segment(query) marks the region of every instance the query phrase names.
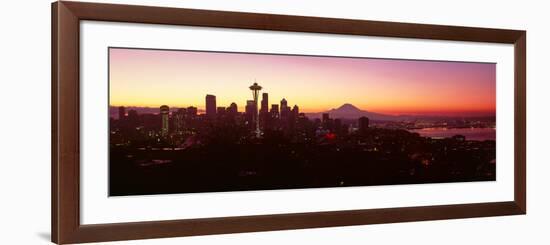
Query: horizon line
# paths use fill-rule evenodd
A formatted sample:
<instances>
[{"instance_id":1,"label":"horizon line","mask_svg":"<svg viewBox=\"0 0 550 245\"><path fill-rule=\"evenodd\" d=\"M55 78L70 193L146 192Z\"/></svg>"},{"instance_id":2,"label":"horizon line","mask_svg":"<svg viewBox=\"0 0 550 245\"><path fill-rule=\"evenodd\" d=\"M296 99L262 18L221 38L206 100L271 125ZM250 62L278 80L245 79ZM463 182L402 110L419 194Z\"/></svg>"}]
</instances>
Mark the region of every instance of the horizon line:
<instances>
[{"instance_id":1,"label":"horizon line","mask_svg":"<svg viewBox=\"0 0 550 245\"><path fill-rule=\"evenodd\" d=\"M330 113L331 110L336 110L346 104L351 105L356 108L362 112L365 112L379 114L383 116L417 116L440 117L496 117L496 109L488 110L480 110L440 111L416 111L402 112L376 111L366 110L349 103L345 103L340 106L327 109L319 111L307 112L309 111L304 112L302 107L301 109L299 105L300 113L313 114ZM123 105L109 105L109 107L117 108L122 106L128 108L138 108L157 109L162 106L167 104L163 104L157 106ZM184 106L173 106L167 105L171 110L175 108L184 108L193 107L197 108L197 112L204 112L206 108L192 105ZM228 108L228 106L215 106L220 107ZM238 106L239 109L243 109L245 107ZM238 112L243 112L242 110Z\"/></svg>"}]
</instances>

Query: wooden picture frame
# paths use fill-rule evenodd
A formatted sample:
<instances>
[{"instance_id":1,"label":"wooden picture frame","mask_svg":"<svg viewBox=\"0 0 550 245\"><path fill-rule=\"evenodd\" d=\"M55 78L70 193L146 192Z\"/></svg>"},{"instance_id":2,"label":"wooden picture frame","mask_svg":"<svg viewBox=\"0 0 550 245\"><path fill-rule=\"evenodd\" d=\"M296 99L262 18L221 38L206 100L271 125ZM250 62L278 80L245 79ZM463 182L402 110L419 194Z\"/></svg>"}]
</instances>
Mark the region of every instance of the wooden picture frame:
<instances>
[{"instance_id":1,"label":"wooden picture frame","mask_svg":"<svg viewBox=\"0 0 550 245\"><path fill-rule=\"evenodd\" d=\"M122 5L59 1L52 4L52 171L52 225L52 241L59 244L200 235L230 233L312 228L432 220L526 214L526 31L402 23L263 14ZM499 43L514 44L515 103L514 201L504 202L375 209L232 217L89 225L82 225L80 221L80 154L79 117L80 113L79 76L79 23L86 20L230 28L353 35Z\"/></svg>"}]
</instances>

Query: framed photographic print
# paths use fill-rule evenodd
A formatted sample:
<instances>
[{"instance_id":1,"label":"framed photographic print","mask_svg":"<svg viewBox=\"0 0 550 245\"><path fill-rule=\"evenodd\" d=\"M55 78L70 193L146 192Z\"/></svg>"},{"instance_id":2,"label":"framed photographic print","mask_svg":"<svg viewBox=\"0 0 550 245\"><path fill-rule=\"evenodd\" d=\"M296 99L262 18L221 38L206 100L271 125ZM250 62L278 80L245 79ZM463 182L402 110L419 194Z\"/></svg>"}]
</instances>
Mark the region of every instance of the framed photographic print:
<instances>
[{"instance_id":1,"label":"framed photographic print","mask_svg":"<svg viewBox=\"0 0 550 245\"><path fill-rule=\"evenodd\" d=\"M525 179L525 75L526 31L295 16L60 1L52 4L52 241L58 244L355 225L522 214L526 212Z\"/></svg>"}]
</instances>

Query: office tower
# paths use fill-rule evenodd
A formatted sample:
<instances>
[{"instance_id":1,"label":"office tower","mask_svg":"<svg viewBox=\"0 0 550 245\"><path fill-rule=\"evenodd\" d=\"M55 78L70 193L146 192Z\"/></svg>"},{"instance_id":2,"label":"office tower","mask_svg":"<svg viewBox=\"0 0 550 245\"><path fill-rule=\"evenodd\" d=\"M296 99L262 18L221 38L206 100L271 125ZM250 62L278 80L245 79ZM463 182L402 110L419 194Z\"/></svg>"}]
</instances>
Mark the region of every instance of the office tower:
<instances>
[{"instance_id":1,"label":"office tower","mask_svg":"<svg viewBox=\"0 0 550 245\"><path fill-rule=\"evenodd\" d=\"M332 121L329 116L329 113L323 113L322 116L322 127L325 129L331 130L332 128Z\"/></svg>"},{"instance_id":2,"label":"office tower","mask_svg":"<svg viewBox=\"0 0 550 245\"><path fill-rule=\"evenodd\" d=\"M118 120L122 120L124 119L126 114L125 109L125 107L124 106L120 106L119 108L118 106Z\"/></svg>"},{"instance_id":3,"label":"office tower","mask_svg":"<svg viewBox=\"0 0 550 245\"><path fill-rule=\"evenodd\" d=\"M280 118L284 125L285 124L288 120L290 112L290 108L288 106L286 99L283 98L280 103Z\"/></svg>"},{"instance_id":4,"label":"office tower","mask_svg":"<svg viewBox=\"0 0 550 245\"><path fill-rule=\"evenodd\" d=\"M134 127L136 127L139 123L139 118L138 113L137 111L132 109L128 111L128 116L126 118L127 121L129 126Z\"/></svg>"},{"instance_id":5,"label":"office tower","mask_svg":"<svg viewBox=\"0 0 550 245\"><path fill-rule=\"evenodd\" d=\"M219 118L223 117L226 113L226 108L224 107L217 107L217 111L216 111L218 119Z\"/></svg>"},{"instance_id":6,"label":"office tower","mask_svg":"<svg viewBox=\"0 0 550 245\"><path fill-rule=\"evenodd\" d=\"M263 130L268 129L270 126L269 127L270 121L269 107L268 100L268 93L263 93L262 96L261 105L259 113L260 127Z\"/></svg>"},{"instance_id":7,"label":"office tower","mask_svg":"<svg viewBox=\"0 0 550 245\"><path fill-rule=\"evenodd\" d=\"M330 119L329 114L330 113L323 113L322 116L322 124L325 125L323 126L328 125Z\"/></svg>"},{"instance_id":8,"label":"office tower","mask_svg":"<svg viewBox=\"0 0 550 245\"><path fill-rule=\"evenodd\" d=\"M272 104L271 107L270 113L272 118L274 119L278 119L279 117L279 105L277 104Z\"/></svg>"},{"instance_id":9,"label":"office tower","mask_svg":"<svg viewBox=\"0 0 550 245\"><path fill-rule=\"evenodd\" d=\"M152 133L155 134L161 129L162 123L161 116L159 113L158 115L149 113L144 113L139 116L140 124L150 132L154 132Z\"/></svg>"},{"instance_id":10,"label":"office tower","mask_svg":"<svg viewBox=\"0 0 550 245\"><path fill-rule=\"evenodd\" d=\"M209 118L214 118L216 114L216 96L212 95L206 95L206 116Z\"/></svg>"},{"instance_id":11,"label":"office tower","mask_svg":"<svg viewBox=\"0 0 550 245\"><path fill-rule=\"evenodd\" d=\"M161 135L163 136L167 136L169 131L169 108L167 105L163 105L160 107L161 123L162 121L161 128Z\"/></svg>"},{"instance_id":12,"label":"office tower","mask_svg":"<svg viewBox=\"0 0 550 245\"><path fill-rule=\"evenodd\" d=\"M271 107L269 114L270 126L271 129L275 129L279 127L280 126L279 117L280 117L279 106L278 104L272 104Z\"/></svg>"},{"instance_id":13,"label":"office tower","mask_svg":"<svg viewBox=\"0 0 550 245\"><path fill-rule=\"evenodd\" d=\"M268 105L268 93L263 93L262 96L261 104L260 113L267 113L269 108L268 107L269 103Z\"/></svg>"},{"instance_id":14,"label":"office tower","mask_svg":"<svg viewBox=\"0 0 550 245\"><path fill-rule=\"evenodd\" d=\"M247 103L245 107L245 120L250 128L255 128L254 119L254 115L256 112L256 105L254 101L252 100L247 100Z\"/></svg>"},{"instance_id":15,"label":"office tower","mask_svg":"<svg viewBox=\"0 0 550 245\"><path fill-rule=\"evenodd\" d=\"M334 132L338 133L339 135L342 131L342 123L341 119L334 119Z\"/></svg>"},{"instance_id":16,"label":"office tower","mask_svg":"<svg viewBox=\"0 0 550 245\"><path fill-rule=\"evenodd\" d=\"M228 108L227 106L226 113L228 120L229 118L228 122L233 123L237 123L238 121L239 116L237 104L233 102L232 102Z\"/></svg>"},{"instance_id":17,"label":"office tower","mask_svg":"<svg viewBox=\"0 0 550 245\"><path fill-rule=\"evenodd\" d=\"M308 130L310 123L309 119L306 117L305 113L299 113L296 120L296 134L297 138L296 139L301 142L304 142L308 140Z\"/></svg>"},{"instance_id":18,"label":"office tower","mask_svg":"<svg viewBox=\"0 0 550 245\"><path fill-rule=\"evenodd\" d=\"M284 98L283 98L280 103L280 108L281 112L282 112L288 108L288 104L286 99Z\"/></svg>"},{"instance_id":19,"label":"office tower","mask_svg":"<svg viewBox=\"0 0 550 245\"><path fill-rule=\"evenodd\" d=\"M287 128L288 133L294 133L297 120L298 119L299 109L297 105L294 105L294 106L291 110L289 106L288 108L288 116L287 120L282 123L285 123L287 125L283 125Z\"/></svg>"},{"instance_id":20,"label":"office tower","mask_svg":"<svg viewBox=\"0 0 550 245\"><path fill-rule=\"evenodd\" d=\"M196 107L191 106L187 108L187 115L192 118L196 116L198 111Z\"/></svg>"},{"instance_id":21,"label":"office tower","mask_svg":"<svg viewBox=\"0 0 550 245\"><path fill-rule=\"evenodd\" d=\"M227 113L233 116L236 116L238 113L238 109L237 104L233 102L234 103L231 103L229 107L227 109Z\"/></svg>"},{"instance_id":22,"label":"office tower","mask_svg":"<svg viewBox=\"0 0 550 245\"><path fill-rule=\"evenodd\" d=\"M360 117L358 120L358 124L359 132L363 133L367 131L369 126L369 119L366 117Z\"/></svg>"},{"instance_id":23,"label":"office tower","mask_svg":"<svg viewBox=\"0 0 550 245\"><path fill-rule=\"evenodd\" d=\"M179 108L175 114L174 119L174 124L176 132L180 133L184 130L185 122L185 117L187 113L187 110L184 108Z\"/></svg>"},{"instance_id":24,"label":"office tower","mask_svg":"<svg viewBox=\"0 0 550 245\"><path fill-rule=\"evenodd\" d=\"M299 112L299 107L297 105L294 105L293 109L292 107L292 113L295 118L299 118L298 117L300 113Z\"/></svg>"},{"instance_id":25,"label":"office tower","mask_svg":"<svg viewBox=\"0 0 550 245\"><path fill-rule=\"evenodd\" d=\"M258 97L259 91L263 88L260 86L256 83L255 83L248 88L252 91L253 99L255 107L255 112L253 116L253 120L256 126L256 130L255 131L258 138L262 135L261 134L258 117L258 109L257 111L258 105Z\"/></svg>"}]
</instances>

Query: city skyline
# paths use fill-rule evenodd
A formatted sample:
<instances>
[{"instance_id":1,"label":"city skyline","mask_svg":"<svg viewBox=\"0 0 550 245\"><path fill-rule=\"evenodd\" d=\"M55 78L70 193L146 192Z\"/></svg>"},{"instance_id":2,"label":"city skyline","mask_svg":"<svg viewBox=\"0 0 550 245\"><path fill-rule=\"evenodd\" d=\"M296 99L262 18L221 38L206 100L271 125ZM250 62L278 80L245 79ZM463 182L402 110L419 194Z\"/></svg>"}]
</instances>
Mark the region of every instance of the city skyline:
<instances>
[{"instance_id":1,"label":"city skyline","mask_svg":"<svg viewBox=\"0 0 550 245\"><path fill-rule=\"evenodd\" d=\"M125 61L127 71L120 67L120 57L114 59L114 65L110 67L111 101L129 96L140 101L151 100L159 104L152 110L119 106L116 117L109 113L109 196L210 192L312 188L481 181L495 181L496 175L494 89L491 79L486 77L494 67L489 64L477 64L478 72L470 64L434 62L389 61L394 66L390 68L378 65L376 72L387 70L382 77L391 79L381 86L349 80L358 77L371 81L365 70L381 60L238 54L222 54L222 58L206 57L216 53L184 52L187 58L165 55L163 61L141 55ZM462 115L462 118L451 117L393 116L381 113L383 107L372 107L372 98L377 98L404 112L406 99L417 112L421 109L443 114ZM484 109L491 117L465 117L463 113L483 109L484 102L494 109ZM245 79L244 75L266 68L275 76L260 75L260 79ZM310 83L293 79L305 72L311 74ZM457 80L456 76L468 76L463 74L478 74L477 79ZM150 66L141 67L131 64L146 59ZM131 82L124 85L120 76L126 72ZM468 65L469 70L459 74L455 69L467 69L455 65ZM340 72L342 82L336 82L334 72ZM263 83L268 76L279 83ZM288 70L287 62L294 62L294 70ZM335 110L329 110L337 103L344 105ZM353 72L351 61L359 63ZM439 85L435 77L449 84ZM402 83L413 81L414 88ZM192 61L187 67L181 61ZM434 67L420 67L428 63ZM358 109L354 104L370 111ZM326 70L325 77L318 77ZM246 63L259 57L254 63ZM282 74L287 78L276 77ZM190 55L199 55L194 59Z\"/></svg>"},{"instance_id":2,"label":"city skyline","mask_svg":"<svg viewBox=\"0 0 550 245\"><path fill-rule=\"evenodd\" d=\"M494 115L496 106L495 85L495 64L477 63L425 61L299 56L232 53L221 53L190 51L175 51L110 48L110 106L141 107L157 108L162 105L179 108L193 106L198 108L201 112L205 111L204 94L216 95L218 105L227 107L235 101L239 111L245 110L247 100L251 99L251 93L241 88L249 86L254 77L248 77L248 74L256 74L258 80L273 99L269 104L278 104L283 98L289 101L289 106L299 105L302 112L315 113L327 111L343 104L350 103L363 110L391 115L407 114L412 115L471 116Z\"/></svg>"},{"instance_id":3,"label":"city skyline","mask_svg":"<svg viewBox=\"0 0 550 245\"><path fill-rule=\"evenodd\" d=\"M475 119L416 120L412 121L372 121L370 116L379 117L375 112L353 118L332 117L330 113L322 113L321 118L311 118L301 112L298 105L291 106L284 97L279 103L269 103L269 93L258 93L264 88L255 82L247 88L252 92L252 98L247 100L245 111L240 113L235 102L227 107L218 105L214 94L204 95L205 113L199 114L196 107L179 108L171 113L168 105L159 106L158 113L141 113L134 109L118 108L118 118L111 117L109 122L110 196L231 191L334 187L354 186L481 181L495 181L495 121ZM347 105L345 111L358 111L351 105Z\"/></svg>"}]
</instances>

